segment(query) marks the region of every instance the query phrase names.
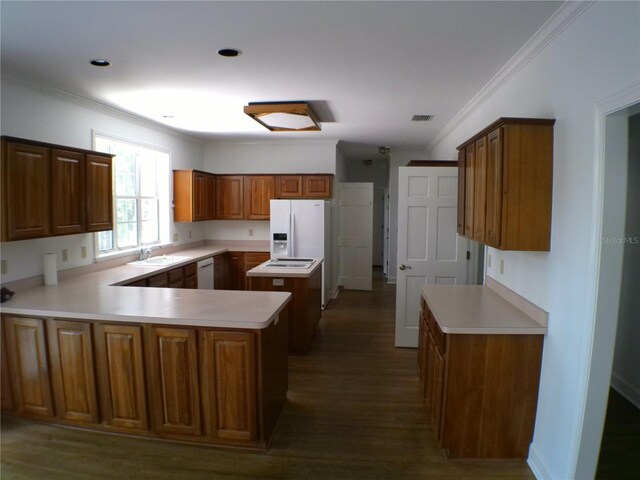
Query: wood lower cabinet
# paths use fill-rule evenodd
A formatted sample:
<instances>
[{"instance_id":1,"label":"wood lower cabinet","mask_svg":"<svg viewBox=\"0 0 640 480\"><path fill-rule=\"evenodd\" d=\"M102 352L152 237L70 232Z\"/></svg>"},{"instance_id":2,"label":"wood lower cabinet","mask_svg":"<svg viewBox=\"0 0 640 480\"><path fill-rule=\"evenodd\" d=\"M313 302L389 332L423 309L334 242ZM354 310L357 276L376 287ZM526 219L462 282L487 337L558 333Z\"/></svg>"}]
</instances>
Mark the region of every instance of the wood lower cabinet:
<instances>
[{"instance_id":1,"label":"wood lower cabinet","mask_svg":"<svg viewBox=\"0 0 640 480\"><path fill-rule=\"evenodd\" d=\"M245 290L245 278L246 274L245 265L245 252L228 252L228 270L229 274L228 281L228 290Z\"/></svg>"},{"instance_id":2,"label":"wood lower cabinet","mask_svg":"<svg viewBox=\"0 0 640 480\"><path fill-rule=\"evenodd\" d=\"M49 319L47 323L48 344L52 383L57 415L60 420L78 424L97 423L99 417L97 401L94 361L93 341L90 322L86 322Z\"/></svg>"},{"instance_id":3,"label":"wood lower cabinet","mask_svg":"<svg viewBox=\"0 0 640 480\"><path fill-rule=\"evenodd\" d=\"M179 267L166 272L168 287L171 288L184 288L185 282L184 275L184 271L183 267Z\"/></svg>"},{"instance_id":4,"label":"wood lower cabinet","mask_svg":"<svg viewBox=\"0 0 640 480\"><path fill-rule=\"evenodd\" d=\"M150 386L151 411L154 417L155 430L159 432L189 435L201 435L200 406L200 394L198 374L198 355L196 329L190 328L183 328L147 326L147 356L146 363Z\"/></svg>"},{"instance_id":5,"label":"wood lower cabinet","mask_svg":"<svg viewBox=\"0 0 640 480\"><path fill-rule=\"evenodd\" d=\"M0 363L1 373L0 396L0 406L3 411L12 411L14 408L13 390L11 382L11 378L9 370L9 363L7 351L5 344L5 337L3 325L0 325Z\"/></svg>"},{"instance_id":6,"label":"wood lower cabinet","mask_svg":"<svg viewBox=\"0 0 640 480\"><path fill-rule=\"evenodd\" d=\"M44 319L27 317L9 316L3 316L2 320L6 339L7 352L14 404L13 411L17 414L37 418L52 418L55 414L51 390L51 386L47 355L45 324Z\"/></svg>"},{"instance_id":7,"label":"wood lower cabinet","mask_svg":"<svg viewBox=\"0 0 640 480\"><path fill-rule=\"evenodd\" d=\"M229 332L212 330L203 332L202 369L202 383L204 391L204 409L206 433L214 437L235 440L255 440L257 436L256 400L255 339L253 332Z\"/></svg>"},{"instance_id":8,"label":"wood lower cabinet","mask_svg":"<svg viewBox=\"0 0 640 480\"><path fill-rule=\"evenodd\" d=\"M168 272L163 272L151 276L147 278L147 287L166 288L170 287L169 282Z\"/></svg>"},{"instance_id":9,"label":"wood lower cabinet","mask_svg":"<svg viewBox=\"0 0 640 480\"><path fill-rule=\"evenodd\" d=\"M196 262L183 266L184 276L184 288L191 289L198 289L198 281L197 272L198 268Z\"/></svg>"},{"instance_id":10,"label":"wood lower cabinet","mask_svg":"<svg viewBox=\"0 0 640 480\"><path fill-rule=\"evenodd\" d=\"M229 262L228 255L225 253L221 254L213 256L214 264L214 289L220 290L224 290L229 289Z\"/></svg>"},{"instance_id":11,"label":"wood lower cabinet","mask_svg":"<svg viewBox=\"0 0 640 480\"><path fill-rule=\"evenodd\" d=\"M420 324L420 337L418 357L420 362L419 369L424 375L423 382L428 413L436 437L448 456L456 458L526 458L533 435L538 391L543 339L543 335L448 334L444 334L422 298L423 311Z\"/></svg>"},{"instance_id":12,"label":"wood lower cabinet","mask_svg":"<svg viewBox=\"0 0 640 480\"><path fill-rule=\"evenodd\" d=\"M465 152L466 164L465 188L458 193L465 198L459 200L459 205L464 205L465 226L464 236L502 250L537 251L550 251L553 162L553 119L501 118L458 147L459 153Z\"/></svg>"},{"instance_id":13,"label":"wood lower cabinet","mask_svg":"<svg viewBox=\"0 0 640 480\"><path fill-rule=\"evenodd\" d=\"M288 292L292 293L292 299L283 310L280 315L281 319L286 319L289 329L289 353L308 353L321 316L321 297L322 279L321 268L317 268L315 272L309 277L273 277L253 276L247 277L249 281L249 289L255 291L275 291Z\"/></svg>"},{"instance_id":14,"label":"wood lower cabinet","mask_svg":"<svg viewBox=\"0 0 640 480\"><path fill-rule=\"evenodd\" d=\"M111 426L127 430L148 430L149 426L145 380L143 349L142 327L137 325L96 323L94 327L97 371L99 385L102 422Z\"/></svg>"}]
</instances>

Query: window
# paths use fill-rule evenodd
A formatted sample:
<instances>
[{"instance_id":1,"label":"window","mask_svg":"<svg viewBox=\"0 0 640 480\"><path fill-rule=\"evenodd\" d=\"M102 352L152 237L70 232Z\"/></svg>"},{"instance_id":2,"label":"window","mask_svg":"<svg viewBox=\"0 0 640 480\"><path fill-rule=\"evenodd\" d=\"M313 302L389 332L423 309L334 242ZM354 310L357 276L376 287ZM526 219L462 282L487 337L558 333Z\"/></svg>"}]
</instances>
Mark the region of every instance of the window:
<instances>
[{"instance_id":1,"label":"window","mask_svg":"<svg viewBox=\"0 0 640 480\"><path fill-rule=\"evenodd\" d=\"M96 233L97 252L99 256L109 253L134 249L144 246L169 242L169 154L164 151L96 133L94 137L94 147L97 151L115 154L113 162L114 199L114 230Z\"/></svg>"}]
</instances>

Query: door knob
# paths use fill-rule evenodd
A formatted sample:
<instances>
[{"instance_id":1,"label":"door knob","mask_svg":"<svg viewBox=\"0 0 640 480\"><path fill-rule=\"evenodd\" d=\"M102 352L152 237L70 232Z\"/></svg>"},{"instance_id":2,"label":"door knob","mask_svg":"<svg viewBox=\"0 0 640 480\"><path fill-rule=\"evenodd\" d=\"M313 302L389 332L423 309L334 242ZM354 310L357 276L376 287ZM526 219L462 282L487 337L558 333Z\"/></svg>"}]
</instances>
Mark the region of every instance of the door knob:
<instances>
[{"instance_id":1,"label":"door knob","mask_svg":"<svg viewBox=\"0 0 640 480\"><path fill-rule=\"evenodd\" d=\"M412 268L411 266L407 266L403 264L402 263L399 267L400 270L410 269Z\"/></svg>"}]
</instances>

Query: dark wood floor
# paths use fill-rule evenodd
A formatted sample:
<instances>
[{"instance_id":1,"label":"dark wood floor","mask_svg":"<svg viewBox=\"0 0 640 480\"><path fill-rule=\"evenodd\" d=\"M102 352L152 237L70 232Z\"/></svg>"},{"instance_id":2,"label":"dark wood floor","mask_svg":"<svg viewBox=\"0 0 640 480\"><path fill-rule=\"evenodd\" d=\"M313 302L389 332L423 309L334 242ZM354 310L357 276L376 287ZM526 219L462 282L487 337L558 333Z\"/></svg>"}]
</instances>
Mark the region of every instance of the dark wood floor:
<instances>
[{"instance_id":1,"label":"dark wood floor","mask_svg":"<svg viewBox=\"0 0 640 480\"><path fill-rule=\"evenodd\" d=\"M393 348L395 286L386 285L379 272L375 275L373 292L344 291L325 311L311 351L307 355L290 357L290 379L289 400L267 453L250 453L140 439L67 429L3 417L1 445L2 480L159 479L183 480L216 479L469 479L473 478L521 480L535 478L524 461L447 461L438 448L428 423L416 369L416 350Z\"/></svg>"},{"instance_id":2,"label":"dark wood floor","mask_svg":"<svg viewBox=\"0 0 640 480\"><path fill-rule=\"evenodd\" d=\"M640 479L640 410L612 388L610 390L608 404L597 472L596 479L601 480L635 480Z\"/></svg>"}]
</instances>

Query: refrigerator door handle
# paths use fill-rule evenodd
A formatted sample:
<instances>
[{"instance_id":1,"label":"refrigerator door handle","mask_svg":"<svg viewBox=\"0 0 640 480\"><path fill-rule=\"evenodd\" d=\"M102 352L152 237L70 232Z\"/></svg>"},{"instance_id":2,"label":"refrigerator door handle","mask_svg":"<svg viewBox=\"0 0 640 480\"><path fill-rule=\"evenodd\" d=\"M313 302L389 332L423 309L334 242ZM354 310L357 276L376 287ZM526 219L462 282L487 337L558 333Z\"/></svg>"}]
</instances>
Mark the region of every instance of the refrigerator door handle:
<instances>
[{"instance_id":1,"label":"refrigerator door handle","mask_svg":"<svg viewBox=\"0 0 640 480\"><path fill-rule=\"evenodd\" d=\"M291 241L290 239L291 245L291 256L294 257L296 256L295 253L295 213L292 212L290 215L291 217Z\"/></svg>"}]
</instances>

